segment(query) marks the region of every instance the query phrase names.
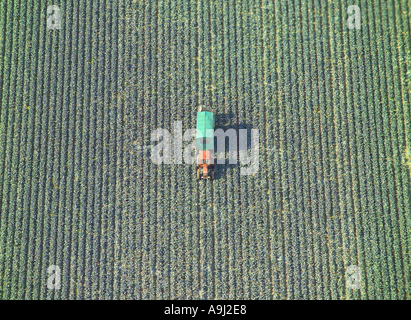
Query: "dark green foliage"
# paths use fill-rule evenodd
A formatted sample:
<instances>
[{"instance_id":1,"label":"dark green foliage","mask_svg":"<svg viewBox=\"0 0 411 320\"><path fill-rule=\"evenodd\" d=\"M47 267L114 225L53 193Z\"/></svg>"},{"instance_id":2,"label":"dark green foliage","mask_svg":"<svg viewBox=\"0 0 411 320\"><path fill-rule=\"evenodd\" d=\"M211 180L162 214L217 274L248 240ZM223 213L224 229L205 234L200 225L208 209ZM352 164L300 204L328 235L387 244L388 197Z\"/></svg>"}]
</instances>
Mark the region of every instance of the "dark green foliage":
<instances>
[{"instance_id":1,"label":"dark green foliage","mask_svg":"<svg viewBox=\"0 0 411 320\"><path fill-rule=\"evenodd\" d=\"M24 1L0 1L0 299L411 299L411 94L411 0L356 1L361 10L361 29L347 29L349 1L301 0L175 0L65 1L58 3L63 19L60 30L49 30L46 25L48 0ZM216 128L249 129L260 129L259 171L252 175L240 175L240 165L217 165L215 181L196 181L194 165L156 165L150 161L151 132L158 127L172 131L174 121L182 121L184 130L195 128L197 110L200 105L212 108L216 114ZM61 270L61 290L47 289L47 267L57 264ZM361 268L361 290L347 289L347 268L352 264Z\"/></svg>"}]
</instances>

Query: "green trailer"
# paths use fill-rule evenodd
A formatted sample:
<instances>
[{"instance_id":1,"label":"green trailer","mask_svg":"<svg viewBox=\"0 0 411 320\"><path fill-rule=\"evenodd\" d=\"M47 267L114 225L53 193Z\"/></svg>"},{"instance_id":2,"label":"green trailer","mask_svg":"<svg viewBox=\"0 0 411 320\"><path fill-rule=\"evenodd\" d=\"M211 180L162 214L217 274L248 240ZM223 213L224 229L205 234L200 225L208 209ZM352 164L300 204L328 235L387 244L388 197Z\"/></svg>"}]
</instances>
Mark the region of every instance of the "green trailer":
<instances>
[{"instance_id":1,"label":"green trailer","mask_svg":"<svg viewBox=\"0 0 411 320\"><path fill-rule=\"evenodd\" d=\"M214 138L215 116L211 109L203 108L200 107L197 113L197 132L196 136L197 146L197 179L214 179L214 169L215 165L214 160Z\"/></svg>"}]
</instances>

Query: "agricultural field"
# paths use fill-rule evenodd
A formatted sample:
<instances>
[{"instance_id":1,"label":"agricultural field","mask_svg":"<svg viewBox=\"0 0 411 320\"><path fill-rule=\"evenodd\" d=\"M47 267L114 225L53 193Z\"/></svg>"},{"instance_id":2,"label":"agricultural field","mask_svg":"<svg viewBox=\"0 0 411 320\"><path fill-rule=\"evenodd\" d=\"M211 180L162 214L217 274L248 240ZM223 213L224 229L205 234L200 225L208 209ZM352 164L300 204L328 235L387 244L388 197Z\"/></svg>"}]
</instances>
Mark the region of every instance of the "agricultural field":
<instances>
[{"instance_id":1,"label":"agricultural field","mask_svg":"<svg viewBox=\"0 0 411 320\"><path fill-rule=\"evenodd\" d=\"M54 0L0 0L0 299L382 299L411 299L411 0L308 0ZM181 121L183 130L195 127L198 106L212 107L216 115L216 128L246 130L259 129L258 170L249 175L241 174L245 164L230 164L227 157L226 164L217 165L215 181L197 181L194 164L156 164L151 160L152 132L159 127L173 133L174 122ZM353 4L361 8L359 27L349 28L347 8ZM61 24L50 29L48 9L51 4L59 7Z\"/></svg>"}]
</instances>

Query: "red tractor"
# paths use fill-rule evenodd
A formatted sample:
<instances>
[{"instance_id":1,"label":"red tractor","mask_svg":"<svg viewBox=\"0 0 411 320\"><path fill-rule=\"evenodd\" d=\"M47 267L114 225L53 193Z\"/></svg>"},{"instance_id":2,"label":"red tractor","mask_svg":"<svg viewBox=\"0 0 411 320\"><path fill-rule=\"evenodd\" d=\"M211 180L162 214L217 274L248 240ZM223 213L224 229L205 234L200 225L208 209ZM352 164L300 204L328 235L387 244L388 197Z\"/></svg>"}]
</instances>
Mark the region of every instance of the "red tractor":
<instances>
[{"instance_id":1,"label":"red tractor","mask_svg":"<svg viewBox=\"0 0 411 320\"><path fill-rule=\"evenodd\" d=\"M214 161L211 159L213 158L210 151L200 151L198 155L197 168L197 179L199 180L200 178L204 179L208 179L211 178L211 180L214 180Z\"/></svg>"}]
</instances>

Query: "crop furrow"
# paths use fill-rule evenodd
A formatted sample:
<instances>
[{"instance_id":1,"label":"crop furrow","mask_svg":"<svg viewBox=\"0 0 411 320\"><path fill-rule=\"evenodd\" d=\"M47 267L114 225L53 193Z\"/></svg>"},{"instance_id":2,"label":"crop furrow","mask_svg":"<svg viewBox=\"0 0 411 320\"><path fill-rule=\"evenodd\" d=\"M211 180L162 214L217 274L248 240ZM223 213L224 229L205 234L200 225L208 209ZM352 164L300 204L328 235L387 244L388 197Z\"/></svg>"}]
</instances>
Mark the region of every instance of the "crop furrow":
<instances>
[{"instance_id":1,"label":"crop furrow","mask_svg":"<svg viewBox=\"0 0 411 320\"><path fill-rule=\"evenodd\" d=\"M36 144L38 141L38 126L36 126L36 118L39 112L38 108L35 101L38 82L37 83L36 71L39 47L40 47L38 32L39 32L39 26L37 20L40 13L38 4L32 4L31 11L33 21L29 20L28 23L31 27L31 45L27 49L29 50L27 54L30 55L30 62L27 58L25 70L27 71L28 90L25 104L26 103L30 111L30 118L27 131L28 142L26 148L26 157L28 157L25 171L30 178L30 183L26 183L24 188L25 198L23 212L29 213L29 217L27 221L28 226L23 228L27 234L27 238L25 242L26 250L25 255L21 255L21 265L24 265L25 272L20 274L20 288L21 292L18 296L22 299L33 299L33 283L32 279L33 275L34 251L34 241L36 238L35 228L37 221L37 211L34 206L36 195L37 178L36 173L39 152L36 149Z\"/></svg>"}]
</instances>

